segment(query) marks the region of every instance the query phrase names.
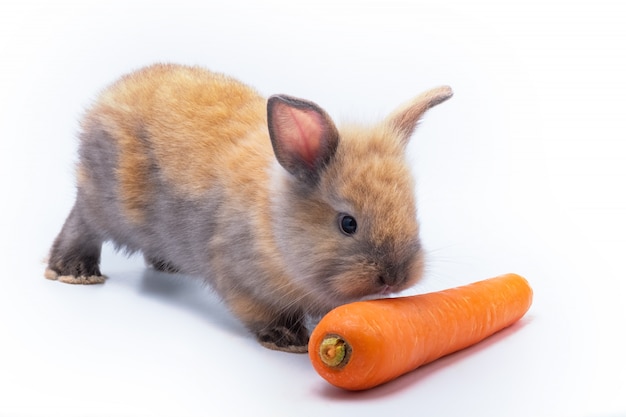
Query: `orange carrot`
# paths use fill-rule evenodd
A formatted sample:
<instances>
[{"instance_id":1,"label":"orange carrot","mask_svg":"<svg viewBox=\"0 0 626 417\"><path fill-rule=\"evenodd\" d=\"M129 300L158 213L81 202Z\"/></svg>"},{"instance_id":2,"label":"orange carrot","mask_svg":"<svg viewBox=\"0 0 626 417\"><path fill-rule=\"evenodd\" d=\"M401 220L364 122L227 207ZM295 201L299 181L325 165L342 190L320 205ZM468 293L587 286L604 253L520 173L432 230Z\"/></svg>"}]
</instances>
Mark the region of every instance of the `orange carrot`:
<instances>
[{"instance_id":1,"label":"orange carrot","mask_svg":"<svg viewBox=\"0 0 626 417\"><path fill-rule=\"evenodd\" d=\"M422 365L474 344L519 320L530 307L532 300L532 289L524 278L515 274L507 274L467 285L422 295L357 302L341 306L331 311L321 320L312 333L309 344L309 356L316 371L331 384L349 390L361 390L368 389L389 381Z\"/></svg>"}]
</instances>

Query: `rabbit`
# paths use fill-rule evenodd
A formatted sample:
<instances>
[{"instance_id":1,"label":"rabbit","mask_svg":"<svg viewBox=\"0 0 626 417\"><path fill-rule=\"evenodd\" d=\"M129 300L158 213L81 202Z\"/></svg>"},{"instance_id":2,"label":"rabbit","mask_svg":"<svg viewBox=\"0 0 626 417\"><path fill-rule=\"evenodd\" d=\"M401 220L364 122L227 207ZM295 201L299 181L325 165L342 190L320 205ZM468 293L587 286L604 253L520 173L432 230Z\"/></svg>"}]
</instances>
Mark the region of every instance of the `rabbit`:
<instances>
[{"instance_id":1,"label":"rabbit","mask_svg":"<svg viewBox=\"0 0 626 417\"><path fill-rule=\"evenodd\" d=\"M328 114L313 102L285 95L274 95L266 99L250 87L230 77L198 67L173 64L154 64L126 75L105 89L85 114L81 124L75 203L50 251L44 277L72 284L96 284L106 281L100 270L100 248L106 240L129 253L142 252L148 266L157 270L199 276L213 288L236 318L267 348L290 352L306 352L309 335L306 322L312 317L320 317L338 305L366 298L385 297L413 286L424 274L424 252L420 241L412 174L405 158L405 149L423 112L453 96L447 85L421 94L372 126L349 125L337 127Z\"/></svg>"}]
</instances>

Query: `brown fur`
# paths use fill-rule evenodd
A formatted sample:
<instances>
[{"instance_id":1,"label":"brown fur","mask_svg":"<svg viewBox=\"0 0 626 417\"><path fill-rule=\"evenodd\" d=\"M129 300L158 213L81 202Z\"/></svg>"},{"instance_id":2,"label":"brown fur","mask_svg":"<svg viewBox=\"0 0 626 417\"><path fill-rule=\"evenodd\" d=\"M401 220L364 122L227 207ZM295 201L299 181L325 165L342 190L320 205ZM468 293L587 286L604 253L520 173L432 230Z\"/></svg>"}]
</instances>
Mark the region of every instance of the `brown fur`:
<instances>
[{"instance_id":1,"label":"brown fur","mask_svg":"<svg viewBox=\"0 0 626 417\"><path fill-rule=\"evenodd\" d=\"M143 218L143 210L150 202L146 189L151 161L143 143L136 138L150 137L150 151L162 169L164 178L176 192L187 198L198 199L213 186L213 182L223 180L222 169L241 175L232 180L238 183L249 184L251 179L263 174L265 160L272 157L271 149L251 136L267 130L265 119L265 100L252 89L228 77L195 67L184 67L172 65L154 65L122 78L104 93L100 100L86 116L83 129L88 130L95 125L104 126L117 141L120 156L118 174L123 205L129 219L139 223ZM258 153L260 158L241 158L241 153ZM231 117L233 108L242 108L239 117ZM257 132L250 132L249 126L259 126ZM250 192L255 192L258 187L250 187ZM224 146L224 140L228 143L235 146Z\"/></svg>"},{"instance_id":2,"label":"brown fur","mask_svg":"<svg viewBox=\"0 0 626 417\"><path fill-rule=\"evenodd\" d=\"M195 67L155 65L127 75L105 90L83 119L76 203L52 248L46 278L87 285L105 281L99 269L101 243L108 240L129 251L141 251L150 265L159 270L204 276L237 317L248 326L263 346L293 352L305 352L308 335L304 322L307 315L320 315L337 305L365 297L380 296L405 289L419 280L423 270L423 253L419 239L413 181L404 157L405 146L424 111L450 97L451 91L445 86L417 97L374 126L335 126L329 115L313 102L286 96L272 96L268 101L249 87L226 76ZM350 234L341 230L340 221L346 214L355 218L359 227Z\"/></svg>"}]
</instances>

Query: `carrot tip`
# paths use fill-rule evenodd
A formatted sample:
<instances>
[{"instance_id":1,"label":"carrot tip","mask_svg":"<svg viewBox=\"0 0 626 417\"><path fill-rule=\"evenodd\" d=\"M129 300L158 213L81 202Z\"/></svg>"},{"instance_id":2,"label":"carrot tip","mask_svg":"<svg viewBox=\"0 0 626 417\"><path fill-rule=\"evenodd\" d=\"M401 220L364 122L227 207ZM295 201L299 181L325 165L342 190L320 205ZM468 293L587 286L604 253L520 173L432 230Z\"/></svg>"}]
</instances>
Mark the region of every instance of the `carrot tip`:
<instances>
[{"instance_id":1,"label":"carrot tip","mask_svg":"<svg viewBox=\"0 0 626 417\"><path fill-rule=\"evenodd\" d=\"M349 344L342 338L336 335L326 335L320 344L319 353L321 361L326 365L332 368L341 368L347 364L350 358L351 349Z\"/></svg>"}]
</instances>

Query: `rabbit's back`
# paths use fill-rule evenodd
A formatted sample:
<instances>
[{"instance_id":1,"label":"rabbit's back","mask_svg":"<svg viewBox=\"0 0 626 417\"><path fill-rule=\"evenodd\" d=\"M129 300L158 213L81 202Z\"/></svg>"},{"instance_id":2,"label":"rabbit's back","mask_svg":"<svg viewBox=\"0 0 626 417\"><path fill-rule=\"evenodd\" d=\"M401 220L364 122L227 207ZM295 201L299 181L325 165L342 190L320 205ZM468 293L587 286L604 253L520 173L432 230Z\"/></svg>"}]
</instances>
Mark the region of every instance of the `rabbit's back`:
<instances>
[{"instance_id":1,"label":"rabbit's back","mask_svg":"<svg viewBox=\"0 0 626 417\"><path fill-rule=\"evenodd\" d=\"M273 154L267 135L265 100L253 89L229 77L199 68L174 65L155 65L125 76L102 93L99 99L86 115L83 121L81 140L82 155L88 155L79 162L79 178L88 182L93 171L89 160L103 148L112 145L115 156L113 169L117 184L114 191L119 195L125 215L132 221L141 223L154 195L153 189L161 182L174 193L193 200L203 198L210 189L220 186L228 187L230 181L245 183L248 178L230 178L236 176L262 177ZM103 140L114 142L111 144L95 143Z\"/></svg>"}]
</instances>

